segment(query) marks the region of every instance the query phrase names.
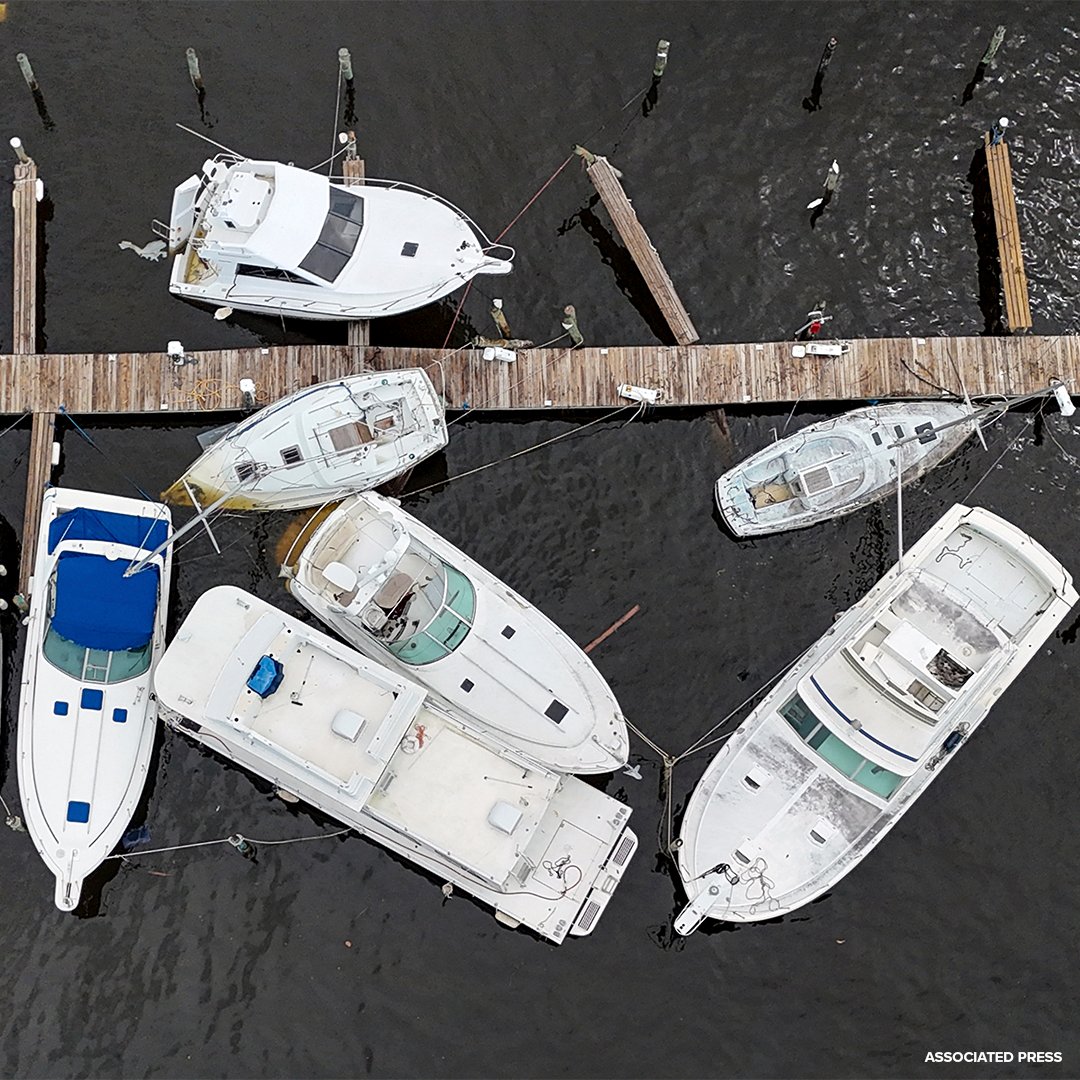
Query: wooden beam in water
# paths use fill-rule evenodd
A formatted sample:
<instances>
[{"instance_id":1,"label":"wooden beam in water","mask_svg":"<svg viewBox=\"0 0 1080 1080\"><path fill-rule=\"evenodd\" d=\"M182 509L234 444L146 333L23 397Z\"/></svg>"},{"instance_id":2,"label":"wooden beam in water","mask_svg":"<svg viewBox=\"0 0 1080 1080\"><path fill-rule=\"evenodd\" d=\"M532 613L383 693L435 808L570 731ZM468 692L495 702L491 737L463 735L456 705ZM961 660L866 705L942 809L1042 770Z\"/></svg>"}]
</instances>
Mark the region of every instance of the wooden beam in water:
<instances>
[{"instance_id":1,"label":"wooden beam in water","mask_svg":"<svg viewBox=\"0 0 1080 1080\"><path fill-rule=\"evenodd\" d=\"M989 133L984 133L984 143L995 222L1008 328L1013 333L1031 329L1032 321L1011 170L1009 149L1003 138L995 143Z\"/></svg>"},{"instance_id":2,"label":"wooden beam in water","mask_svg":"<svg viewBox=\"0 0 1080 1080\"><path fill-rule=\"evenodd\" d=\"M36 318L37 310L37 167L31 158L15 166L13 199L14 217L13 258L13 352L17 354L35 353L37 332Z\"/></svg>"},{"instance_id":3,"label":"wooden beam in water","mask_svg":"<svg viewBox=\"0 0 1080 1080\"><path fill-rule=\"evenodd\" d=\"M28 475L24 508L23 534L20 567L19 590L25 596L29 595L30 581L35 565L36 549L43 495L51 476L52 464L52 452L55 429L55 416L50 412L33 412Z\"/></svg>"},{"instance_id":4,"label":"wooden beam in water","mask_svg":"<svg viewBox=\"0 0 1080 1080\"><path fill-rule=\"evenodd\" d=\"M678 344L689 345L699 341L699 336L659 256L639 220L613 168L605 157L597 157L587 166L587 172L603 202L619 234L636 264Z\"/></svg>"}]
</instances>

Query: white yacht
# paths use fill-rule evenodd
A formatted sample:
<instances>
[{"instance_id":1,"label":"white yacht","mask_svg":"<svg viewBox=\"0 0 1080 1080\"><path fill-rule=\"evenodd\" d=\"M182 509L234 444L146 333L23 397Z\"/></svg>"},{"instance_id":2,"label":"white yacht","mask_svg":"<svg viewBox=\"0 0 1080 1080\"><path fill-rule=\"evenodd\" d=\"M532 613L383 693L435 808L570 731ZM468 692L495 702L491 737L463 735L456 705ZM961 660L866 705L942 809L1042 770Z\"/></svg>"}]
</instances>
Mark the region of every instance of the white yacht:
<instances>
[{"instance_id":1,"label":"white yacht","mask_svg":"<svg viewBox=\"0 0 1080 1080\"><path fill-rule=\"evenodd\" d=\"M307 507L386 483L446 446L448 438L443 406L424 370L406 370L359 374L303 389L270 405L231 427L219 428L202 437L206 450L163 495L164 500L179 505L215 503L226 509L280 510Z\"/></svg>"},{"instance_id":2,"label":"white yacht","mask_svg":"<svg viewBox=\"0 0 1080 1080\"><path fill-rule=\"evenodd\" d=\"M272 161L248 160L232 153L205 161L200 174L190 177L175 189L168 231L169 251L174 257L169 289L178 296L215 306L315 320L360 320L400 314L438 300L480 274L506 274L512 269L513 250L491 242L463 212L434 194L404 183L371 179L352 187L324 175Z\"/></svg>"},{"instance_id":3,"label":"white yacht","mask_svg":"<svg viewBox=\"0 0 1080 1080\"><path fill-rule=\"evenodd\" d=\"M126 570L170 537L170 511L161 504L97 493L52 487L44 495L31 590L17 736L19 790L27 828L41 857L55 876L55 905L66 912L76 908L84 880L118 844L142 795L150 764L158 710L151 689L152 668L163 650L171 568L171 549L150 559L145 568L128 576Z\"/></svg>"},{"instance_id":4,"label":"white yacht","mask_svg":"<svg viewBox=\"0 0 1080 1080\"><path fill-rule=\"evenodd\" d=\"M501 581L388 498L368 493L351 497L332 510L315 515L286 555L282 571L294 596L339 635L373 659L419 681L537 763L567 773L606 773L627 762L629 744L625 719L609 686L583 651L549 619Z\"/></svg>"},{"instance_id":5,"label":"white yacht","mask_svg":"<svg viewBox=\"0 0 1080 1080\"><path fill-rule=\"evenodd\" d=\"M689 901L674 925L679 934L691 933L706 917L735 923L769 919L797 909L832 889L894 826L1045 642L1078 599L1070 574L1037 541L987 510L957 505L947 512L864 597L845 612L778 682L710 763L688 802L677 846L677 865Z\"/></svg>"},{"instance_id":6,"label":"white yacht","mask_svg":"<svg viewBox=\"0 0 1080 1080\"><path fill-rule=\"evenodd\" d=\"M627 824L631 809L582 781L540 768L428 698L425 690L236 587L220 586L199 597L156 670L155 686L165 722L493 908L500 923L525 926L552 942L593 931L638 844Z\"/></svg>"},{"instance_id":7,"label":"white yacht","mask_svg":"<svg viewBox=\"0 0 1080 1080\"><path fill-rule=\"evenodd\" d=\"M896 492L898 461L902 462L902 484L910 484L955 452L976 428L976 417L968 404L937 401L898 403L861 408L808 426L750 456L718 479L715 488L716 503L726 524L736 536L754 536L808 526L849 513ZM970 417L972 422L956 423Z\"/></svg>"}]
</instances>

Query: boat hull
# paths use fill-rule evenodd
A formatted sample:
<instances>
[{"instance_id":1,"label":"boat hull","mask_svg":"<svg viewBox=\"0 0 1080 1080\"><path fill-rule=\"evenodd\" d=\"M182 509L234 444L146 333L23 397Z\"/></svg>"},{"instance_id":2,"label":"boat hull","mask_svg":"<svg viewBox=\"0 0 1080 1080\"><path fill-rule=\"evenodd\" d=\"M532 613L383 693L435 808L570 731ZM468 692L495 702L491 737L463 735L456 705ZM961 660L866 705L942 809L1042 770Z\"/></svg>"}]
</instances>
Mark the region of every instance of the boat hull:
<instances>
[{"instance_id":1,"label":"boat hull","mask_svg":"<svg viewBox=\"0 0 1080 1080\"><path fill-rule=\"evenodd\" d=\"M688 801L677 848L677 864L689 902L676 921L676 931L690 934L706 917L732 922L763 921L794 911L835 887L883 838L985 718L994 704L1078 600L1071 578L1058 561L1020 530L984 510L955 506L862 599L850 608L785 674L712 760ZM962 675L963 694L934 714L912 718L907 738L921 740L918 751L881 727L883 717L867 702L895 702L865 684L857 665L883 653L889 639L867 646L874 628L897 611L914 611L926 620L941 619L956 631L954 651L973 667ZM847 742L829 734L828 750L812 751L794 729L801 720L796 702L818 717L831 717L831 728L807 726L814 733L845 731ZM867 790L825 762L848 762L857 776L863 766L895 786ZM981 558L988 570L985 587L973 577L967 595L959 587ZM916 678L914 669L890 659L898 688ZM977 624L972 612L988 613L995 596L1008 598L999 615ZM894 620L899 636L910 642L920 636L902 620ZM836 703L837 686L848 695ZM848 646L863 641L857 656ZM930 574L952 574L932 582ZM857 712L847 701L863 701Z\"/></svg>"},{"instance_id":2,"label":"boat hull","mask_svg":"<svg viewBox=\"0 0 1080 1080\"><path fill-rule=\"evenodd\" d=\"M968 405L948 402L907 402L861 408L811 425L758 452L724 474L715 482L714 497L724 523L736 537L750 537L804 528L849 514L896 492L896 450L889 444L925 425L936 427L972 415ZM925 441L917 440L900 447L904 486L911 484L955 453L975 429L974 421L940 431ZM838 464L861 474L858 478L813 495L799 489L798 476L821 468L837 470Z\"/></svg>"},{"instance_id":3,"label":"boat hull","mask_svg":"<svg viewBox=\"0 0 1080 1080\"><path fill-rule=\"evenodd\" d=\"M157 575L158 602L152 616L149 662L144 671L129 677L90 678L92 653L80 678L46 657L45 638L51 624L46 605L60 605L64 594L51 583L60 561L68 556L84 558L102 554L106 560L128 561L149 553L148 545L109 543L104 548L94 540L61 540L50 553L50 527L68 511L78 509L165 523L164 536L169 530L168 510L160 504L52 487L45 492L30 603L18 722L17 751L20 796L28 831L42 859L56 878L54 900L59 910L70 911L78 905L84 879L99 866L120 841L139 802L150 768L158 709L151 689L154 664L163 649L172 558L158 554L144 573Z\"/></svg>"}]
</instances>

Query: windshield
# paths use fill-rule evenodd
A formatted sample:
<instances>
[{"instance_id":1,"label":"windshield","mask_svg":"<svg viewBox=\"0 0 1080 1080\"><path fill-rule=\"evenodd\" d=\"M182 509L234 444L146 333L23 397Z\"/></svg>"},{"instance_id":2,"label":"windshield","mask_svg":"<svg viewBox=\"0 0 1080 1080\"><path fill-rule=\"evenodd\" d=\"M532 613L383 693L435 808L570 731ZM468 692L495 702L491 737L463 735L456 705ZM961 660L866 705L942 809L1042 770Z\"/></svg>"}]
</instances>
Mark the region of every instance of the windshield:
<instances>
[{"instance_id":1,"label":"windshield","mask_svg":"<svg viewBox=\"0 0 1080 1080\"><path fill-rule=\"evenodd\" d=\"M354 253L363 225L364 217L364 203L362 198L331 185L329 211L325 220L318 240L298 267L329 282L334 282Z\"/></svg>"},{"instance_id":2,"label":"windshield","mask_svg":"<svg viewBox=\"0 0 1080 1080\"><path fill-rule=\"evenodd\" d=\"M882 799L889 799L904 778L866 759L856 750L819 721L800 696L796 694L779 710L780 714L796 732L802 740L829 764L846 777Z\"/></svg>"},{"instance_id":3,"label":"windshield","mask_svg":"<svg viewBox=\"0 0 1080 1080\"><path fill-rule=\"evenodd\" d=\"M400 660L413 666L422 666L446 657L463 642L471 630L476 606L475 589L465 575L435 556L423 560L423 573L415 577L411 589L390 614L386 628L382 634L390 651Z\"/></svg>"}]
</instances>

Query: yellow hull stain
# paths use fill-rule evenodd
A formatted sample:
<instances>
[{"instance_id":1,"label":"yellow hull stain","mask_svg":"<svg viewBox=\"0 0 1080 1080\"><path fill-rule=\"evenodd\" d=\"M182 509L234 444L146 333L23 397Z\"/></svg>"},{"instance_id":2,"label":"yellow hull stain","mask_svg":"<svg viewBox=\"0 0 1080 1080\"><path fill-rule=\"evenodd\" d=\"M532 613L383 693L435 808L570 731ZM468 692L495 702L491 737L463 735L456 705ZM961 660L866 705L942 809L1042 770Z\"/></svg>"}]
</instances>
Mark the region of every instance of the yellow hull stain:
<instances>
[{"instance_id":1,"label":"yellow hull stain","mask_svg":"<svg viewBox=\"0 0 1080 1080\"><path fill-rule=\"evenodd\" d=\"M237 493L218 505L220 509L233 510L268 510L275 509L262 502ZM171 505L183 507L194 507L182 478L161 494L161 499ZM221 497L226 493L215 489L206 489L188 481L203 510Z\"/></svg>"},{"instance_id":2,"label":"yellow hull stain","mask_svg":"<svg viewBox=\"0 0 1080 1080\"><path fill-rule=\"evenodd\" d=\"M289 521L275 545L275 560L280 567L285 565L294 570L300 555L316 530L339 505L341 501L335 501L312 511L308 510L298 514Z\"/></svg>"}]
</instances>

